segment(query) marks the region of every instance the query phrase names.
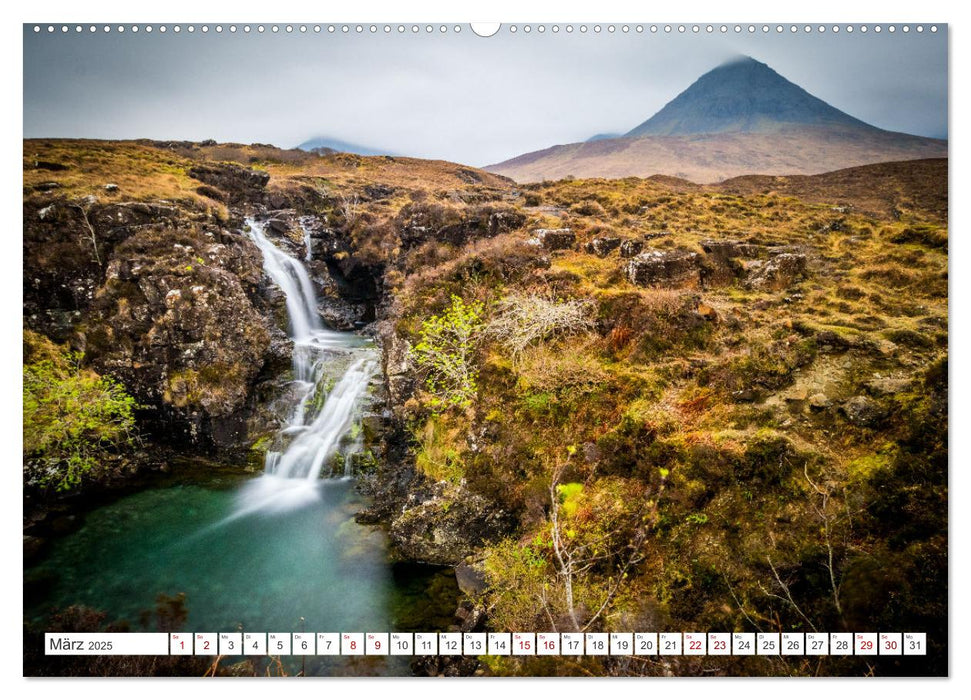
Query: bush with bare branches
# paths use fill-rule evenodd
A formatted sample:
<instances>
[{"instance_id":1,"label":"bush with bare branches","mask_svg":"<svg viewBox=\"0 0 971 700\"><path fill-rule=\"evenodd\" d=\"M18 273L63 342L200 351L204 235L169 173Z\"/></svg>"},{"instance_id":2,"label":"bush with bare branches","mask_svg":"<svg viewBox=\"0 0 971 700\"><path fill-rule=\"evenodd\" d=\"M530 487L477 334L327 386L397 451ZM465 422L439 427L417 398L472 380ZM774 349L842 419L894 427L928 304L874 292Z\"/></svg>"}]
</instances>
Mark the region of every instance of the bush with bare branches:
<instances>
[{"instance_id":1,"label":"bush with bare branches","mask_svg":"<svg viewBox=\"0 0 971 700\"><path fill-rule=\"evenodd\" d=\"M590 300L578 299L562 301L535 294L524 294L514 293L499 301L496 317L488 324L487 332L508 349L515 358L519 358L530 345L557 335L569 335L592 330L595 324L594 313L595 304Z\"/></svg>"}]
</instances>

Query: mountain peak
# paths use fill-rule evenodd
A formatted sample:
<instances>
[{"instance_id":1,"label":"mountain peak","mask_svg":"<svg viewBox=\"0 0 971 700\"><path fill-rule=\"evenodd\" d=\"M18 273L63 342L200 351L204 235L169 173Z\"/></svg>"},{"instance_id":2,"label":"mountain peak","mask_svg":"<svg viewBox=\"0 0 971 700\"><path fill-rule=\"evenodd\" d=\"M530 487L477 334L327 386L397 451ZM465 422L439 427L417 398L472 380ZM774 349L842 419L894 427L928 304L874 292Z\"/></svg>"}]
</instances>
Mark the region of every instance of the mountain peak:
<instances>
[{"instance_id":1,"label":"mountain peak","mask_svg":"<svg viewBox=\"0 0 971 700\"><path fill-rule=\"evenodd\" d=\"M767 65L749 56L740 55L725 62L702 76L652 117L631 131L626 136L709 134L714 133L773 133L790 126L832 126L836 125L875 128L833 107L786 79Z\"/></svg>"},{"instance_id":2,"label":"mountain peak","mask_svg":"<svg viewBox=\"0 0 971 700\"><path fill-rule=\"evenodd\" d=\"M749 65L754 64L768 68L766 64L760 62L750 56L742 54L738 54L724 61L719 67L729 66L738 64Z\"/></svg>"}]
</instances>

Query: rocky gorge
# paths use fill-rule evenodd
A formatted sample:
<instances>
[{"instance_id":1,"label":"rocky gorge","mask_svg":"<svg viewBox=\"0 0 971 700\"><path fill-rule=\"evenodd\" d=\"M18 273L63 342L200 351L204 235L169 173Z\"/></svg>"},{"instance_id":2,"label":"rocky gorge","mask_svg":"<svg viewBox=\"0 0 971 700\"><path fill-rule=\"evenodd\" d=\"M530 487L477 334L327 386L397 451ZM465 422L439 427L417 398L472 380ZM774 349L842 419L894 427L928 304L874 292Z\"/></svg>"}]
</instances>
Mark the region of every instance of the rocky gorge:
<instances>
[{"instance_id":1,"label":"rocky gorge","mask_svg":"<svg viewBox=\"0 0 971 700\"><path fill-rule=\"evenodd\" d=\"M347 203L304 186L271 192L267 173L230 163L203 163L185 169L197 198L119 201L125 193L111 183L93 185L99 193L72 198L50 182L26 189L24 211L25 281L24 322L31 331L72 348L92 370L118 380L136 401L139 449L115 456L90 474L79 491L61 496L28 485L25 495L25 559L30 563L45 551L47 541L79 526L86 506L138 488L156 470L168 471L171 459L202 459L213 464L248 464L259 469L270 437L282 427L277 405L287 390L293 343L287 336L287 312L281 290L264 276L262 254L246 234L246 218L257 218L276 247L305 262L319 302L317 312L326 325L337 330L354 330L386 347L385 378L373 389L387 406L404 405L416 383L388 312L391 306L383 291L387 261L359 254L347 229L349 210L336 217L333 210ZM459 565L483 543L507 532L512 520L499 507L479 496L432 483L409 466L408 440L394 410L380 408L363 419L367 465L360 467L361 488L372 498L369 507L357 515L360 523L381 523L390 531L394 560L449 567ZM442 237L467 240L482 229L495 235L506 224L494 213L481 221L461 222ZM403 228L404 245L419 245L424 231L415 220ZM363 197L387 197L388 189L366 187Z\"/></svg>"},{"instance_id":2,"label":"rocky gorge","mask_svg":"<svg viewBox=\"0 0 971 700\"><path fill-rule=\"evenodd\" d=\"M374 340L382 355L353 463L356 488L367 497L353 518L386 531L393 561L449 568L463 597L451 625L464 631L586 627L607 630L649 625L733 627L810 617L821 625L861 625L899 613L891 624L933 624L940 595L911 610L883 608L881 600L926 596L939 582L947 531L936 514L946 493L947 277L947 220L909 181L946 183L946 160L875 166L838 196L810 178L796 192L740 180L706 187L671 178L564 180L521 186L506 178L448 162L287 151L259 144L30 140L24 142L24 316L26 364L62 348L81 371L116 382L133 399L133 440L108 446L77 487L61 492L33 476L43 455L25 453L25 559L40 558L49 540L77 526L88 504L127 492L180 460L201 471L259 472L274 435L282 430L294 348L284 291L264 273L262 255L246 228L256 220L269 242L306 268L324 325ZM412 669L423 674L561 672L536 661L425 661ZM446 393L434 352L465 370L464 394ZM727 661L719 672L781 672L767 659ZM659 670L591 659L598 673L653 673ZM886 208L872 207L874 182L891 196ZM587 564L574 570L564 566L563 547ZM782 598L791 589L801 598L798 613ZM692 672L688 657L664 672ZM913 589L890 573L911 571ZM570 580L577 598L562 594Z\"/></svg>"}]
</instances>

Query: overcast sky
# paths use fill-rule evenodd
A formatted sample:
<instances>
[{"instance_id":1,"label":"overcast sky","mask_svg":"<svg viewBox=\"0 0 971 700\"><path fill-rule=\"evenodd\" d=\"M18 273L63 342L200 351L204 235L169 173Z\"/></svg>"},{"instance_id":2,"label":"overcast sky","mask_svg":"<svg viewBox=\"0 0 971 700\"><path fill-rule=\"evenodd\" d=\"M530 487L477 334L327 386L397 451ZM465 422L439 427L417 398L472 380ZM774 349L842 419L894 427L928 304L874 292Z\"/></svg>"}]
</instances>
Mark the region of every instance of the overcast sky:
<instances>
[{"instance_id":1,"label":"overcast sky","mask_svg":"<svg viewBox=\"0 0 971 700\"><path fill-rule=\"evenodd\" d=\"M272 143L289 148L315 136L324 136L407 155L445 159L481 166L556 144L581 141L599 132L626 132L655 113L702 74L737 54L750 55L832 105L879 128L941 138L947 138L947 33L943 25L937 33L831 33L708 34L620 33L525 33L520 30L482 39L469 31L412 35L337 33L185 33L33 33L31 25L24 28L24 137L148 138Z\"/></svg>"}]
</instances>

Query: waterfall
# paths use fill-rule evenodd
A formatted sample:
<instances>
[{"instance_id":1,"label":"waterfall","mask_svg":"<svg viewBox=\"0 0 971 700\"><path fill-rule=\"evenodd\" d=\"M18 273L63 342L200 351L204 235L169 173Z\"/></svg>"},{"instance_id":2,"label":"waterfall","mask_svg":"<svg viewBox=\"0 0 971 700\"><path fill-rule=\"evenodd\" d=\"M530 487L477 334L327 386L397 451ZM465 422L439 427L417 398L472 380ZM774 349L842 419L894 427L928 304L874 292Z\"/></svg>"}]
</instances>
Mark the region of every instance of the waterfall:
<instances>
[{"instance_id":1,"label":"waterfall","mask_svg":"<svg viewBox=\"0 0 971 700\"><path fill-rule=\"evenodd\" d=\"M308 272L301 262L274 245L266 236L263 224L248 218L248 234L263 253L264 271L284 293L294 347L292 356L293 374L293 403L287 422L278 435L273 449L267 452L263 478L244 491L240 514L258 510L294 507L314 496L321 476L329 475L330 464L350 435L361 403L377 367L377 356L370 342L351 333L332 331L323 327L316 306L316 297ZM344 476L350 476L349 455L345 454Z\"/></svg>"},{"instance_id":2,"label":"waterfall","mask_svg":"<svg viewBox=\"0 0 971 700\"><path fill-rule=\"evenodd\" d=\"M304 235L305 257L305 261L310 262L312 259L312 246L311 229L301 219L301 226Z\"/></svg>"}]
</instances>

